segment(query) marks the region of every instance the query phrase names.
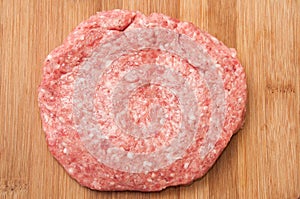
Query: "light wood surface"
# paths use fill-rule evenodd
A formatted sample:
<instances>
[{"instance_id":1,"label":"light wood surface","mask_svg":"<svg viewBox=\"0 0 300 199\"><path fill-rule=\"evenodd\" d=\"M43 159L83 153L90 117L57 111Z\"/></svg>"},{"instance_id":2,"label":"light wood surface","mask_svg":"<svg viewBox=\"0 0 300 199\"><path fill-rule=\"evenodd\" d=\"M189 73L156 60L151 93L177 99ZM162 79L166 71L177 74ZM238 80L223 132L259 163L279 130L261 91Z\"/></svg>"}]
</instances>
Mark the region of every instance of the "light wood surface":
<instances>
[{"instance_id":1,"label":"light wood surface","mask_svg":"<svg viewBox=\"0 0 300 199\"><path fill-rule=\"evenodd\" d=\"M66 198L129 199L133 198L146 199L189 199L198 198L209 199L240 198L244 199L261 198L296 199L300 197L300 97L300 0L230 0L226 1L204 0L112 0L0 0L0 111L0 198ZM37 88L41 79L41 68L43 60L52 49L59 45L68 34L76 25L96 12L96 11L120 8L132 10L139 10L145 13L160 12L185 21L190 21L223 41L226 45L236 48L240 59L246 70L249 93L248 111L245 126L232 140L214 166L205 177L188 186L170 188L158 193L122 192L98 192L82 187L67 175L63 169L54 159L48 151L42 129L37 102Z\"/></svg>"}]
</instances>

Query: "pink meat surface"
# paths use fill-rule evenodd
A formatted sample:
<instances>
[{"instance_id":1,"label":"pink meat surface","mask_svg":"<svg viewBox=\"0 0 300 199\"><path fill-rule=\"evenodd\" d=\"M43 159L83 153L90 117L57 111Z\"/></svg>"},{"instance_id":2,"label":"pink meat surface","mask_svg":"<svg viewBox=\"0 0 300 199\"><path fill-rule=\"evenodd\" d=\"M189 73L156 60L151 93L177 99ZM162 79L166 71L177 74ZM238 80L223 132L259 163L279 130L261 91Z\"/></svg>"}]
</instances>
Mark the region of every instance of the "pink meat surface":
<instances>
[{"instance_id":1,"label":"pink meat surface","mask_svg":"<svg viewBox=\"0 0 300 199\"><path fill-rule=\"evenodd\" d=\"M53 50L46 58L43 69L43 76L38 97L43 127L50 152L73 178L82 185L97 190L123 190L158 191L170 186L186 184L203 176L214 163L228 143L232 135L243 125L246 108L246 99L247 93L245 72L237 58L235 50L229 48L212 36L187 22L181 22L164 15L153 13L149 17L135 11L113 10L98 13L75 28L62 45Z\"/></svg>"}]
</instances>

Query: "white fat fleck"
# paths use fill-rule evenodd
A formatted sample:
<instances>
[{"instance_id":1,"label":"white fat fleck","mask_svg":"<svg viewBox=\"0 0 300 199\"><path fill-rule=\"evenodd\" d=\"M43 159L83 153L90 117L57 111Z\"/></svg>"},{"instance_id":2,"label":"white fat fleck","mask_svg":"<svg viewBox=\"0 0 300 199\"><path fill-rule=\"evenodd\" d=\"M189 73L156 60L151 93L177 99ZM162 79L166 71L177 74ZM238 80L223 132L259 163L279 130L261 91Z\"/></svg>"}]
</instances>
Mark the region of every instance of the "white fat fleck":
<instances>
[{"instance_id":1,"label":"white fat fleck","mask_svg":"<svg viewBox=\"0 0 300 199\"><path fill-rule=\"evenodd\" d=\"M196 119L194 115L191 113L189 116L190 121L191 120L195 120Z\"/></svg>"},{"instance_id":2,"label":"white fat fleck","mask_svg":"<svg viewBox=\"0 0 300 199\"><path fill-rule=\"evenodd\" d=\"M204 106L203 109L204 110L208 110L208 106Z\"/></svg>"},{"instance_id":3,"label":"white fat fleck","mask_svg":"<svg viewBox=\"0 0 300 199\"><path fill-rule=\"evenodd\" d=\"M112 153L113 149L114 148L108 148L107 151L107 153Z\"/></svg>"},{"instance_id":4,"label":"white fat fleck","mask_svg":"<svg viewBox=\"0 0 300 199\"><path fill-rule=\"evenodd\" d=\"M151 175L152 178L155 178L156 176L155 172L154 174L153 172Z\"/></svg>"},{"instance_id":5,"label":"white fat fleck","mask_svg":"<svg viewBox=\"0 0 300 199\"><path fill-rule=\"evenodd\" d=\"M219 43L219 42L215 37L211 36L211 40L212 39L214 43Z\"/></svg>"},{"instance_id":6,"label":"white fat fleck","mask_svg":"<svg viewBox=\"0 0 300 199\"><path fill-rule=\"evenodd\" d=\"M43 115L45 122L48 122L49 118L48 115L44 114Z\"/></svg>"},{"instance_id":7,"label":"white fat fleck","mask_svg":"<svg viewBox=\"0 0 300 199\"><path fill-rule=\"evenodd\" d=\"M202 145L198 150L198 152L201 156L202 152L202 151L204 147ZM203 158L204 157L200 156L201 160L203 160Z\"/></svg>"},{"instance_id":8,"label":"white fat fleck","mask_svg":"<svg viewBox=\"0 0 300 199\"><path fill-rule=\"evenodd\" d=\"M175 173L171 173L170 176L170 177L174 177L175 175Z\"/></svg>"},{"instance_id":9,"label":"white fat fleck","mask_svg":"<svg viewBox=\"0 0 300 199\"><path fill-rule=\"evenodd\" d=\"M232 57L236 57L237 54L235 49L234 48L230 48L231 54Z\"/></svg>"},{"instance_id":10,"label":"white fat fleck","mask_svg":"<svg viewBox=\"0 0 300 199\"><path fill-rule=\"evenodd\" d=\"M184 164L184 169L187 169L189 165L189 163L187 162L185 163Z\"/></svg>"},{"instance_id":11,"label":"white fat fleck","mask_svg":"<svg viewBox=\"0 0 300 199\"><path fill-rule=\"evenodd\" d=\"M49 54L46 59L49 60L53 59L52 58L52 55L50 54Z\"/></svg>"},{"instance_id":12,"label":"white fat fleck","mask_svg":"<svg viewBox=\"0 0 300 199\"><path fill-rule=\"evenodd\" d=\"M211 150L214 146L213 144L209 143L207 148L209 149L207 150Z\"/></svg>"},{"instance_id":13,"label":"white fat fleck","mask_svg":"<svg viewBox=\"0 0 300 199\"><path fill-rule=\"evenodd\" d=\"M165 50L165 49L164 45L160 44L159 47L160 49Z\"/></svg>"},{"instance_id":14,"label":"white fat fleck","mask_svg":"<svg viewBox=\"0 0 300 199\"><path fill-rule=\"evenodd\" d=\"M164 124L165 120L163 117L161 120L160 118L160 124Z\"/></svg>"},{"instance_id":15,"label":"white fat fleck","mask_svg":"<svg viewBox=\"0 0 300 199\"><path fill-rule=\"evenodd\" d=\"M150 178L147 179L148 182L152 182L152 179Z\"/></svg>"},{"instance_id":16,"label":"white fat fleck","mask_svg":"<svg viewBox=\"0 0 300 199\"><path fill-rule=\"evenodd\" d=\"M45 104L46 109L51 110L54 108L50 105L46 103Z\"/></svg>"},{"instance_id":17,"label":"white fat fleck","mask_svg":"<svg viewBox=\"0 0 300 199\"><path fill-rule=\"evenodd\" d=\"M63 117L59 116L58 119L63 123L65 123L65 119Z\"/></svg>"},{"instance_id":18,"label":"white fat fleck","mask_svg":"<svg viewBox=\"0 0 300 199\"><path fill-rule=\"evenodd\" d=\"M99 184L95 178L93 182L92 181L92 186L97 187Z\"/></svg>"},{"instance_id":19,"label":"white fat fleck","mask_svg":"<svg viewBox=\"0 0 300 199\"><path fill-rule=\"evenodd\" d=\"M92 133L90 133L89 136L91 138L93 138L94 134Z\"/></svg>"},{"instance_id":20,"label":"white fat fleck","mask_svg":"<svg viewBox=\"0 0 300 199\"><path fill-rule=\"evenodd\" d=\"M215 64L216 69L217 68L221 68L221 65L219 64Z\"/></svg>"},{"instance_id":21,"label":"white fat fleck","mask_svg":"<svg viewBox=\"0 0 300 199\"><path fill-rule=\"evenodd\" d=\"M74 171L73 168L69 168L68 170L71 175Z\"/></svg>"},{"instance_id":22,"label":"white fat fleck","mask_svg":"<svg viewBox=\"0 0 300 199\"><path fill-rule=\"evenodd\" d=\"M112 61L111 60L107 60L105 63L105 66L107 66L111 65Z\"/></svg>"},{"instance_id":23,"label":"white fat fleck","mask_svg":"<svg viewBox=\"0 0 300 199\"><path fill-rule=\"evenodd\" d=\"M45 89L41 88L40 91L41 93L45 93L47 91Z\"/></svg>"},{"instance_id":24,"label":"white fat fleck","mask_svg":"<svg viewBox=\"0 0 300 199\"><path fill-rule=\"evenodd\" d=\"M166 155L166 157L169 162L173 162L174 160L178 159L178 158L169 153Z\"/></svg>"},{"instance_id":25,"label":"white fat fleck","mask_svg":"<svg viewBox=\"0 0 300 199\"><path fill-rule=\"evenodd\" d=\"M106 135L101 135L97 137L100 137L98 138L104 139L108 139L108 136ZM93 136L94 136L94 135L93 134ZM92 138L92 137L91 136L91 138Z\"/></svg>"},{"instance_id":26,"label":"white fat fleck","mask_svg":"<svg viewBox=\"0 0 300 199\"><path fill-rule=\"evenodd\" d=\"M62 66L58 64L55 64L53 65L53 69L59 69ZM63 66L63 65L62 65Z\"/></svg>"},{"instance_id":27,"label":"white fat fleck","mask_svg":"<svg viewBox=\"0 0 300 199\"><path fill-rule=\"evenodd\" d=\"M133 158L134 154L130 152L128 152L127 155L128 158L131 159Z\"/></svg>"},{"instance_id":28,"label":"white fat fleck","mask_svg":"<svg viewBox=\"0 0 300 199\"><path fill-rule=\"evenodd\" d=\"M64 142L60 143L63 145L61 146L65 146L64 147L68 145Z\"/></svg>"},{"instance_id":29,"label":"white fat fleck","mask_svg":"<svg viewBox=\"0 0 300 199\"><path fill-rule=\"evenodd\" d=\"M148 166L148 167L152 166L152 162L144 161L143 164L144 167Z\"/></svg>"},{"instance_id":30,"label":"white fat fleck","mask_svg":"<svg viewBox=\"0 0 300 199\"><path fill-rule=\"evenodd\" d=\"M108 154L111 154L111 158L114 159L118 160L119 158L117 154L116 153L116 152L120 152L120 151L124 152L126 150L122 147L117 148L119 147L110 147L112 148L108 148L107 151Z\"/></svg>"},{"instance_id":31,"label":"white fat fleck","mask_svg":"<svg viewBox=\"0 0 300 199\"><path fill-rule=\"evenodd\" d=\"M128 82L135 82L139 80L139 76L134 72L129 72L131 73L127 73L124 77L124 80Z\"/></svg>"},{"instance_id":32,"label":"white fat fleck","mask_svg":"<svg viewBox=\"0 0 300 199\"><path fill-rule=\"evenodd\" d=\"M110 81L106 81L108 82L105 82L105 86L108 88L112 86L110 85L112 85Z\"/></svg>"},{"instance_id":33,"label":"white fat fleck","mask_svg":"<svg viewBox=\"0 0 300 199\"><path fill-rule=\"evenodd\" d=\"M63 153L67 154L68 151L67 148L64 148L63 151Z\"/></svg>"},{"instance_id":34,"label":"white fat fleck","mask_svg":"<svg viewBox=\"0 0 300 199\"><path fill-rule=\"evenodd\" d=\"M119 128L115 125L111 126L111 131L115 131Z\"/></svg>"}]
</instances>

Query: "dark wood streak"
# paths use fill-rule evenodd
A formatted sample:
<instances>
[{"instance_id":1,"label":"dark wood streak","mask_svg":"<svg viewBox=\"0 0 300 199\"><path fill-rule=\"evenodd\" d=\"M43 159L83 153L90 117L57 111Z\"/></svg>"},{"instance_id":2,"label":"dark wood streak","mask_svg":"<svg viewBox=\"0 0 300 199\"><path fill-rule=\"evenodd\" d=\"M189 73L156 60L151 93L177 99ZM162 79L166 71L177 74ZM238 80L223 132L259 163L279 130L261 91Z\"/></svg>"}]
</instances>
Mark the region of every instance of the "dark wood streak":
<instances>
[{"instance_id":1,"label":"dark wood streak","mask_svg":"<svg viewBox=\"0 0 300 199\"><path fill-rule=\"evenodd\" d=\"M27 181L26 181L22 179L0 179L0 193L4 193L13 192L13 193L20 192L27 192L28 190L28 185Z\"/></svg>"},{"instance_id":2,"label":"dark wood streak","mask_svg":"<svg viewBox=\"0 0 300 199\"><path fill-rule=\"evenodd\" d=\"M266 87L267 91L273 93L291 93L295 94L296 93L296 89L295 88L292 84L285 84L287 85L279 84L280 85L267 84Z\"/></svg>"}]
</instances>

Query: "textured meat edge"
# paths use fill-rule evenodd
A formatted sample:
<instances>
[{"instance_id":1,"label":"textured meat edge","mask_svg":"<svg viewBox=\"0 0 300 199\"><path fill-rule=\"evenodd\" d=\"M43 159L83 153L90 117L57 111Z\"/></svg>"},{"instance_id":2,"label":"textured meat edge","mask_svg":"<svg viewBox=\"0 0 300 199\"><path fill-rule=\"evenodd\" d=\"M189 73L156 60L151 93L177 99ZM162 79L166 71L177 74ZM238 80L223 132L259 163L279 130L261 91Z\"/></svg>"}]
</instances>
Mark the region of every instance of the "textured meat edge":
<instances>
[{"instance_id":1,"label":"textured meat edge","mask_svg":"<svg viewBox=\"0 0 300 199\"><path fill-rule=\"evenodd\" d=\"M194 176L196 177L188 182L181 183L184 184L190 183L193 181L198 178L203 176L211 167L217 159L227 145L232 135L237 132L239 128L243 125L245 116L246 108L244 104L244 109L242 115L241 121L240 122L234 130L230 133L222 138L222 142L218 143L217 144L215 148L218 152L207 158L211 161L206 164L205 163L206 169L198 176ZM51 55L57 55L61 57L60 52L64 53L68 47L70 50L74 44L75 46L76 42L71 40L75 40L77 31L86 24L87 24L89 20L87 20L79 25L68 37L64 44L57 48L53 50L50 54ZM132 20L131 22L122 27L121 26L113 27L109 27L110 30L118 30L122 31L132 24ZM47 71L47 66L49 64L47 60L46 60L44 68L44 76L46 72L47 73L49 74L54 71ZM167 188L162 186L156 190L152 189L151 190L137 189L137 191L157 191L165 188ZM42 102L43 100L39 98L39 105L41 109L43 107ZM43 75L43 80L41 85L40 88L42 87L43 83L47 82L47 77L45 80ZM74 178L82 185L90 187L90 186L82 184L79 179ZM54 156L60 163L60 158L54 155ZM75 63L75 65L78 65L82 62L78 61L80 62ZM245 99L244 103L246 104L246 100L247 98L245 94ZM55 73L53 73L59 77L60 74ZM133 16L133 21L135 17L135 15L134 14ZM91 19L96 16L93 16L89 19ZM97 43L95 39L94 44L95 42L97 46ZM119 189L122 190L127 190L126 188L124 189ZM244 80L244 84L246 82L245 78ZM175 186L173 185L166 185L169 186ZM176 20L169 18L172 20L176 21ZM175 185L179 185L181 184L177 184ZM246 92L246 88L245 91L243 92ZM44 120L43 123L45 122Z\"/></svg>"}]
</instances>

